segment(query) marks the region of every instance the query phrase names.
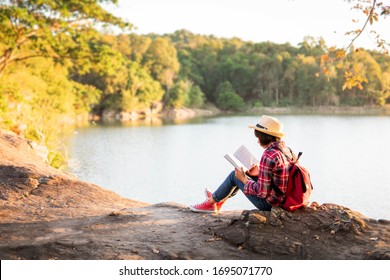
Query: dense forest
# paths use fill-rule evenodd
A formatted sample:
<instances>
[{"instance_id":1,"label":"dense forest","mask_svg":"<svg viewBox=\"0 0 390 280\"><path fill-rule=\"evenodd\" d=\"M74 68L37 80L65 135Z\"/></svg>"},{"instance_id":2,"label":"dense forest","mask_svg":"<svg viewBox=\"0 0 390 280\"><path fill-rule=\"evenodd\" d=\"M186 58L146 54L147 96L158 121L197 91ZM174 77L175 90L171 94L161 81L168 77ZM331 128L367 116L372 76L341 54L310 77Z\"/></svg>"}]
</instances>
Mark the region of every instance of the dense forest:
<instances>
[{"instance_id":1,"label":"dense forest","mask_svg":"<svg viewBox=\"0 0 390 280\"><path fill-rule=\"evenodd\" d=\"M105 112L141 112L148 115L155 108L177 108L184 107L201 108L210 102L222 110L238 111L253 107L367 105L383 105L390 102L390 57L382 52L360 49L350 52L346 59L326 68L326 76L323 67L323 56L332 51L323 40L307 37L297 46L275 44L271 42L256 43L243 41L237 38L226 39L196 34L181 29L171 34L159 35L155 34L139 35L125 29L130 26L101 9L98 2L117 2L113 1L89 1L88 6L77 1L3 1L0 17L0 128L14 131L48 146L50 150L55 151L62 123L84 118L90 114L101 115ZM81 16L102 23L107 23L124 28L120 34L104 31L84 22ZM344 82L349 72L358 71L361 80L358 86L346 87ZM48 160L58 166L59 154L53 151ZM48 11L56 12L50 16Z\"/></svg>"}]
</instances>

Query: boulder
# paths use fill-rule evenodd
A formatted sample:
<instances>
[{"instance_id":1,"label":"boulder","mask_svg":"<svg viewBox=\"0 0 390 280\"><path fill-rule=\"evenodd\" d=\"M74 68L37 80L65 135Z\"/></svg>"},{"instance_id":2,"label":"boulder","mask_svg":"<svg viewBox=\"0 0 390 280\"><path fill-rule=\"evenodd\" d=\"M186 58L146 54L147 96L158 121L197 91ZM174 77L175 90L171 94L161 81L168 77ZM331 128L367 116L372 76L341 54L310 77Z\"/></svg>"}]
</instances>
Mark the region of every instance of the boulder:
<instances>
[{"instance_id":1,"label":"boulder","mask_svg":"<svg viewBox=\"0 0 390 280\"><path fill-rule=\"evenodd\" d=\"M217 230L216 234L235 246L239 246L258 253L268 259L390 259L389 233L390 233L389 221L369 219L361 214L346 207L334 204L313 205L291 212L278 207L273 207L270 212L257 210L243 211L239 218L233 221L228 227Z\"/></svg>"}]
</instances>

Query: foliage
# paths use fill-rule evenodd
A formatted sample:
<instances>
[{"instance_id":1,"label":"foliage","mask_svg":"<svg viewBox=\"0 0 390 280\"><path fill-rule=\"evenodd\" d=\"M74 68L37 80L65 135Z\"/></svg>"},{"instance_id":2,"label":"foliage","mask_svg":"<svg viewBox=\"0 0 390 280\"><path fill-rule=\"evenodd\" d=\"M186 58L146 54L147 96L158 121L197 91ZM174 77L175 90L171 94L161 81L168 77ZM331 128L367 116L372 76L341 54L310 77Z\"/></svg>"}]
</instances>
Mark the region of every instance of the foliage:
<instances>
[{"instance_id":1,"label":"foliage","mask_svg":"<svg viewBox=\"0 0 390 280\"><path fill-rule=\"evenodd\" d=\"M0 127L12 130L49 148L48 161L54 166L59 167L65 159L62 158L60 137L65 123L73 122L79 116L88 112L97 103L102 92L96 87L89 84L82 84L72 79L69 68L78 65L79 75L90 70L90 65L96 55L106 50L95 44L95 39L98 33L92 26L97 23L115 25L123 28L131 26L103 9L100 5L104 3L116 3L116 0L67 1L15 0L8 0L0 2Z\"/></svg>"},{"instance_id":2,"label":"foliage","mask_svg":"<svg viewBox=\"0 0 390 280\"><path fill-rule=\"evenodd\" d=\"M364 24L357 29L347 32L346 35L351 35L355 36L351 40L350 44L344 49L340 49L330 48L329 52L322 55L321 62L322 74L327 76L329 72L329 68L336 64L339 69L344 69L343 77L344 75L345 79L342 90L356 88L362 91L363 87L363 83L367 83L368 81L362 74L363 69L358 65L354 65L348 62L348 56L352 56L356 52L362 51L359 49L355 49L352 44L360 37L363 31L367 29L369 25L372 26L382 18L384 18L390 14L390 6L376 0L349 0L354 3L352 10L353 9L362 12L366 18ZM388 55L390 44L386 40L382 38L381 34L377 33L374 28L368 31L373 35L377 44L377 48L381 49L384 54ZM354 19L355 24L360 22Z\"/></svg>"},{"instance_id":3,"label":"foliage","mask_svg":"<svg viewBox=\"0 0 390 280\"><path fill-rule=\"evenodd\" d=\"M72 57L76 58L83 55L88 51L79 46L86 46L83 30L91 30L93 24L99 23L112 24L123 28L129 25L106 11L101 7L100 3L116 3L116 0L99 0L81 1L75 0L61 1L49 0L45 1L37 0L10 0L1 2L0 23L0 75L7 66L15 62L34 57L50 57L62 60L68 57Z\"/></svg>"},{"instance_id":4,"label":"foliage","mask_svg":"<svg viewBox=\"0 0 390 280\"><path fill-rule=\"evenodd\" d=\"M192 108L200 108L204 105L205 101L205 97L199 86L195 85L195 87L192 82L188 80L184 79L185 80L178 80L175 84L170 92L168 106L174 108L179 108L184 106Z\"/></svg>"},{"instance_id":5,"label":"foliage","mask_svg":"<svg viewBox=\"0 0 390 280\"><path fill-rule=\"evenodd\" d=\"M7 104L7 106L1 106L0 113L0 119L2 119L2 127L24 135L40 144L48 147L52 155L57 154L54 151L61 149L60 136L65 124L72 122L78 115L89 112L89 105L98 99L100 92L94 89L76 83L68 78L68 71L66 67L57 63L50 59L32 59L24 63L16 63L8 68L2 77L8 83L0 83L1 99L0 104ZM55 158L57 167L60 165L61 159L57 156L48 158L49 161Z\"/></svg>"},{"instance_id":6,"label":"foliage","mask_svg":"<svg viewBox=\"0 0 390 280\"><path fill-rule=\"evenodd\" d=\"M245 105L245 104L241 96L238 95L235 91L230 82L226 81L226 82L221 83L217 91L218 92L217 99L217 103L218 107L224 110L229 110L238 111L244 109Z\"/></svg>"},{"instance_id":7,"label":"foliage","mask_svg":"<svg viewBox=\"0 0 390 280\"><path fill-rule=\"evenodd\" d=\"M205 96L198 85L191 85L191 87L188 93L188 95L186 101L184 105L191 108L201 108L204 106L205 102Z\"/></svg>"},{"instance_id":8,"label":"foliage","mask_svg":"<svg viewBox=\"0 0 390 280\"><path fill-rule=\"evenodd\" d=\"M159 82L164 86L169 89L173 85L177 72L179 71L180 65L177 59L175 47L165 38L157 38L152 41L143 58L142 64L149 72L153 78Z\"/></svg>"},{"instance_id":9,"label":"foliage","mask_svg":"<svg viewBox=\"0 0 390 280\"><path fill-rule=\"evenodd\" d=\"M188 81L180 80L175 84L170 92L169 98L168 105L173 108L178 108L183 107L185 103L188 96L191 88L191 83Z\"/></svg>"},{"instance_id":10,"label":"foliage","mask_svg":"<svg viewBox=\"0 0 390 280\"><path fill-rule=\"evenodd\" d=\"M161 36L156 34L140 35L123 33L116 35L98 32L95 23L110 24L123 28L131 26L102 9L100 3L116 3L116 0L67 1L10 0L1 2L0 19L0 128L9 129L50 147L49 160L56 166L61 166L61 144L59 140L63 123L72 122L80 116L90 113L101 115L105 110L150 113L156 104L177 108L184 106L199 108L210 102L216 104L220 109L238 111L244 109L246 105L263 106L382 105L390 101L390 58L384 51L380 52L354 48L338 49L327 47L324 40L307 37L296 47L286 44L246 42L236 38L228 39L194 34L184 29ZM380 2L353 0L359 3L355 8L366 13L368 25L389 14L389 7ZM378 46L383 49L389 46L383 40L378 42ZM355 30L356 39L361 31Z\"/></svg>"},{"instance_id":11,"label":"foliage","mask_svg":"<svg viewBox=\"0 0 390 280\"><path fill-rule=\"evenodd\" d=\"M128 66L128 82L126 87L131 97L132 98L136 98L137 105L139 106L135 108L130 106L121 107L126 111L131 111L135 109L139 109L150 108L154 102L158 102L163 98L164 92L162 88L160 83L152 78L145 69L141 67L136 63L130 63Z\"/></svg>"},{"instance_id":12,"label":"foliage","mask_svg":"<svg viewBox=\"0 0 390 280\"><path fill-rule=\"evenodd\" d=\"M375 0L349 0L354 4L352 8L364 14L366 20L362 27L355 30L350 31L345 35L353 35L354 37L351 42L347 49L352 46L354 42L362 33L366 29L368 25L372 26L382 18L383 19L390 14L390 6L388 3L387 6L384 2ZM378 48L382 49L383 53L389 54L389 42L382 38L381 34L377 33L374 29L370 29L369 33L373 34ZM357 24L360 21L354 20Z\"/></svg>"}]
</instances>

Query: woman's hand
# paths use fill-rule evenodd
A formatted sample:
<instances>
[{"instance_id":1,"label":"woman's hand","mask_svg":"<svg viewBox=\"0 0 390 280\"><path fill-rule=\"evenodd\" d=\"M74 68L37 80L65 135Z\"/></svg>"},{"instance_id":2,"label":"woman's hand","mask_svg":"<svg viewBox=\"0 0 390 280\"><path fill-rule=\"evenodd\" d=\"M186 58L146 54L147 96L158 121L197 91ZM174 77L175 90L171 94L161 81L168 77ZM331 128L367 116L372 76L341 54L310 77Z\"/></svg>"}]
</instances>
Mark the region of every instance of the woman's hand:
<instances>
[{"instance_id":1,"label":"woman's hand","mask_svg":"<svg viewBox=\"0 0 390 280\"><path fill-rule=\"evenodd\" d=\"M246 172L248 175L254 177L258 177L259 175L259 165L257 164L253 164L251 169Z\"/></svg>"},{"instance_id":2,"label":"woman's hand","mask_svg":"<svg viewBox=\"0 0 390 280\"><path fill-rule=\"evenodd\" d=\"M238 180L245 184L249 181L248 180L246 176L245 172L241 166L241 169L235 168L235 175Z\"/></svg>"}]
</instances>

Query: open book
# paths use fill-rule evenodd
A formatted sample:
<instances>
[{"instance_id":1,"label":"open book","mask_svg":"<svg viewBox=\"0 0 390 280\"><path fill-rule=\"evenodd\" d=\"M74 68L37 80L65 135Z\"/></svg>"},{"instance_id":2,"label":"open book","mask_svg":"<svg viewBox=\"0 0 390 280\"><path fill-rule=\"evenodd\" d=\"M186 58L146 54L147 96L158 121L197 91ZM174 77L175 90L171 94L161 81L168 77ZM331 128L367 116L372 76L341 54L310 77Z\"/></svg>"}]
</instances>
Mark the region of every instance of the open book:
<instances>
[{"instance_id":1,"label":"open book","mask_svg":"<svg viewBox=\"0 0 390 280\"><path fill-rule=\"evenodd\" d=\"M239 169L240 169L242 166L245 172L251 169L253 165L254 164L258 164L259 160L243 145L242 145L233 153L235 154L226 154L224 157L235 167Z\"/></svg>"}]
</instances>

